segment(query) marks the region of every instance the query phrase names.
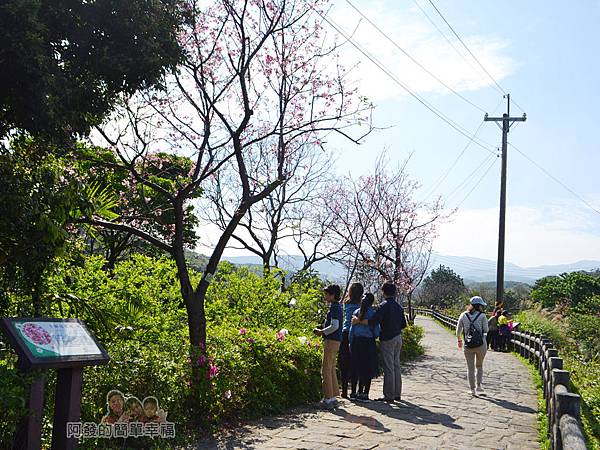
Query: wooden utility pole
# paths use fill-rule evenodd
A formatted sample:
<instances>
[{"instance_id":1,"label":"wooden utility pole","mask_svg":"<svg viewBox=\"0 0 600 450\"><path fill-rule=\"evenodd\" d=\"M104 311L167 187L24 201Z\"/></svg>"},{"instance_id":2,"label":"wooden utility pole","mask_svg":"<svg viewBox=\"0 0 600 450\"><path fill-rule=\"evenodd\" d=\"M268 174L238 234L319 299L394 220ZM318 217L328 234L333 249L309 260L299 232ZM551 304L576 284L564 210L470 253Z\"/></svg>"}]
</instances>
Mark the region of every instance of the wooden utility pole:
<instances>
[{"instance_id":1,"label":"wooden utility pole","mask_svg":"<svg viewBox=\"0 0 600 450\"><path fill-rule=\"evenodd\" d=\"M499 231L498 246L496 290L496 303L503 302L504 298L504 264L505 242L505 222L506 200L507 152L507 138L510 127L513 122L523 122L527 119L525 112L522 117L510 117L510 94L507 94L507 112L501 117L488 117L487 113L485 114L484 121L490 121L498 123L502 121L502 155L501 178L500 201Z\"/></svg>"}]
</instances>

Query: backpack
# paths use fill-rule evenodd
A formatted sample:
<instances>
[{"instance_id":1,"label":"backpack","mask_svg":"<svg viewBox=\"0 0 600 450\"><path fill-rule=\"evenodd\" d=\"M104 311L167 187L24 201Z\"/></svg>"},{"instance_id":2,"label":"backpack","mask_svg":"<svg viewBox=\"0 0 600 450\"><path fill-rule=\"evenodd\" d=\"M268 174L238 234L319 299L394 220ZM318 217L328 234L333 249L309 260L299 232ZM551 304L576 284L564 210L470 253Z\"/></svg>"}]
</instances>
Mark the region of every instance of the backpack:
<instances>
[{"instance_id":1,"label":"backpack","mask_svg":"<svg viewBox=\"0 0 600 450\"><path fill-rule=\"evenodd\" d=\"M470 314L467 313L466 316L470 323L469 327L468 332L465 332L465 346L468 348L476 348L481 346L484 344L483 339L483 333L474 325L480 315L483 313L479 312L473 320L470 318Z\"/></svg>"}]
</instances>

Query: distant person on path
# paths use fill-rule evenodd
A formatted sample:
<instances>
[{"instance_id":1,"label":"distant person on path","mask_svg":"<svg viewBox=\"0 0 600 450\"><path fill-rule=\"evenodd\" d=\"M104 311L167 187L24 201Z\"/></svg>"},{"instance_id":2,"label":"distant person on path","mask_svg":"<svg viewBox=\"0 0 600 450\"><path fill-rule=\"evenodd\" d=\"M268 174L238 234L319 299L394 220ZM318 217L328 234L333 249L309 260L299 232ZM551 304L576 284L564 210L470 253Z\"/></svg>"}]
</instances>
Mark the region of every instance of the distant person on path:
<instances>
[{"instance_id":1,"label":"distant person on path","mask_svg":"<svg viewBox=\"0 0 600 450\"><path fill-rule=\"evenodd\" d=\"M353 375L358 378L358 393L350 396L358 401L365 402L369 402L369 395L371 380L377 375L378 363L376 340L380 333L380 326L363 325L360 322L351 326L349 333L349 338ZM364 319L368 320L375 315L375 311L372 307L375 299L373 294L368 293L363 296L359 309L354 310L354 314L360 320Z\"/></svg>"},{"instance_id":2,"label":"distant person on path","mask_svg":"<svg viewBox=\"0 0 600 450\"><path fill-rule=\"evenodd\" d=\"M498 319L499 347L498 345L500 351L507 351L507 346L509 338L510 332L508 314L507 310L503 310L500 315Z\"/></svg>"},{"instance_id":3,"label":"distant person on path","mask_svg":"<svg viewBox=\"0 0 600 450\"><path fill-rule=\"evenodd\" d=\"M342 387L341 398L348 398L348 386L351 382L351 396L356 397L357 380L357 376L353 374L351 362L351 357L349 345L349 333L353 314L360 306L364 291L364 286L360 283L352 283L349 288L348 293L344 301L344 320L342 330L342 337L338 360L340 371Z\"/></svg>"},{"instance_id":4,"label":"distant person on path","mask_svg":"<svg viewBox=\"0 0 600 450\"><path fill-rule=\"evenodd\" d=\"M340 395L336 370L336 362L342 336L342 326L343 314L340 302L341 288L337 285L330 285L323 289L325 301L330 304L330 307L326 319L322 328L315 328L314 333L318 336L324 336L324 346L322 368L321 375L322 373L323 404L328 407L334 407L337 402L336 397Z\"/></svg>"},{"instance_id":5,"label":"distant person on path","mask_svg":"<svg viewBox=\"0 0 600 450\"><path fill-rule=\"evenodd\" d=\"M491 316L488 320L488 329L489 329L486 341L487 341L488 347L495 351L498 349L499 334L498 327L498 319L500 315L501 311L500 309L496 308Z\"/></svg>"},{"instance_id":6,"label":"distant person on path","mask_svg":"<svg viewBox=\"0 0 600 450\"><path fill-rule=\"evenodd\" d=\"M396 294L396 287L393 283L387 282L382 285L382 291L384 299L375 313L370 319L360 319L354 315L352 322L353 325L360 324L372 326L381 325L380 342L380 348L383 357L384 375L383 397L376 399L376 400L390 403L401 400L402 383L401 374L400 356L402 345L402 337L401 332L407 325L406 319L403 307L399 304L395 298Z\"/></svg>"},{"instance_id":7,"label":"distant person on path","mask_svg":"<svg viewBox=\"0 0 600 450\"><path fill-rule=\"evenodd\" d=\"M487 350L486 335L488 332L488 322L484 313L484 309L486 305L485 301L479 296L475 296L471 298L467 311L463 312L459 318L457 323L456 332L459 350L464 348L464 353L467 364L470 393L474 396L478 394L483 395L484 391L482 384L483 376L483 363Z\"/></svg>"}]
</instances>

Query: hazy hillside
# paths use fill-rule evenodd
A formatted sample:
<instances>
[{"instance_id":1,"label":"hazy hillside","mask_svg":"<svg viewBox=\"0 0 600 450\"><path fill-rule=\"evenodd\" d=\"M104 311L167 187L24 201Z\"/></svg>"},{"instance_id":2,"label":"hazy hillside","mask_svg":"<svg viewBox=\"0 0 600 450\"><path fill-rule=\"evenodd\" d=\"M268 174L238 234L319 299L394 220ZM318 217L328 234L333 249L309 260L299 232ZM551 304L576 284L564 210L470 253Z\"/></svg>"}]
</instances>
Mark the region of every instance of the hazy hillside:
<instances>
[{"instance_id":1,"label":"hazy hillside","mask_svg":"<svg viewBox=\"0 0 600 450\"><path fill-rule=\"evenodd\" d=\"M470 257L452 256L433 254L430 267L435 268L442 264L451 268L460 275L468 282L484 282L496 280L496 261ZM511 263L506 263L505 270L505 280L530 284L544 276L582 270L588 271L600 268L600 261L581 261L573 264L549 265L534 267L521 267ZM341 265L325 261L315 264L315 269L325 278L332 280L344 279L345 271ZM251 264L260 264L260 258L252 256L239 256L237 257L226 257L222 258L236 264L244 265ZM302 256L288 256L283 259L283 269L294 270L302 266Z\"/></svg>"}]
</instances>

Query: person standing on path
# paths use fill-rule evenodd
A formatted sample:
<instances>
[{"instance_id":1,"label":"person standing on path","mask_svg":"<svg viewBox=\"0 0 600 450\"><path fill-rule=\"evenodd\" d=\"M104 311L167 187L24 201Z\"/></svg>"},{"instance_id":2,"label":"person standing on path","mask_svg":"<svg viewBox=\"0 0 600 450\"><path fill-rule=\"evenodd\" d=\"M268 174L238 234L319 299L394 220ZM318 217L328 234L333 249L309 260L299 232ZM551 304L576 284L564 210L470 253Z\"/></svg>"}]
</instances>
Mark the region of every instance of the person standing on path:
<instances>
[{"instance_id":1,"label":"person standing on path","mask_svg":"<svg viewBox=\"0 0 600 450\"><path fill-rule=\"evenodd\" d=\"M341 290L338 285L330 285L323 289L324 295L324 299L330 306L323 328L316 328L313 330L316 335L324 337L324 344L322 368L321 375L322 373L323 404L328 407L334 407L337 402L336 396L339 396L339 389L336 370L337 355L339 351L342 334L341 328L343 317L342 308L339 301L340 300Z\"/></svg>"},{"instance_id":2,"label":"person standing on path","mask_svg":"<svg viewBox=\"0 0 600 450\"><path fill-rule=\"evenodd\" d=\"M342 330L342 337L338 359L340 371L342 388L341 398L348 398L348 386L351 382L351 396L356 396L357 378L355 374L353 374L349 344L349 332L351 325L351 320L354 312L359 308L364 291L364 286L360 283L352 283L349 288L348 293L344 301L344 320Z\"/></svg>"},{"instance_id":3,"label":"person standing on path","mask_svg":"<svg viewBox=\"0 0 600 450\"><path fill-rule=\"evenodd\" d=\"M380 349L383 357L384 375L383 397L376 400L390 403L401 400L402 383L401 374L400 356L402 345L402 337L401 332L407 325L403 307L396 300L396 286L390 282L385 282L382 287L382 291L384 299L375 313L370 319L359 320L355 315L352 319L352 325L359 324L372 326L381 325L380 342Z\"/></svg>"},{"instance_id":4,"label":"person standing on path","mask_svg":"<svg viewBox=\"0 0 600 450\"><path fill-rule=\"evenodd\" d=\"M376 340L380 333L380 325L370 326L359 323L351 326L348 339L350 343L352 367L354 377L358 377L358 393L353 396L351 393L351 398L361 402L368 402L371 380L376 376L378 368L378 362ZM375 299L373 294L367 293L363 297L359 308L353 312L360 319L369 319L376 313L372 307Z\"/></svg>"},{"instance_id":5,"label":"person standing on path","mask_svg":"<svg viewBox=\"0 0 600 450\"><path fill-rule=\"evenodd\" d=\"M495 351L497 350L498 346L499 335L498 326L498 319L500 315L501 310L495 309L492 316L488 320L488 328L489 330L486 339L488 347Z\"/></svg>"},{"instance_id":6,"label":"person standing on path","mask_svg":"<svg viewBox=\"0 0 600 450\"><path fill-rule=\"evenodd\" d=\"M486 305L485 301L479 296L475 296L470 299L470 304L467 311L463 312L459 318L457 323L456 332L459 350L464 348L464 353L467 364L467 372L471 395L484 394L484 390L482 385L483 375L483 363L487 350L486 335L488 332L488 322L484 313L484 309Z\"/></svg>"}]
</instances>

